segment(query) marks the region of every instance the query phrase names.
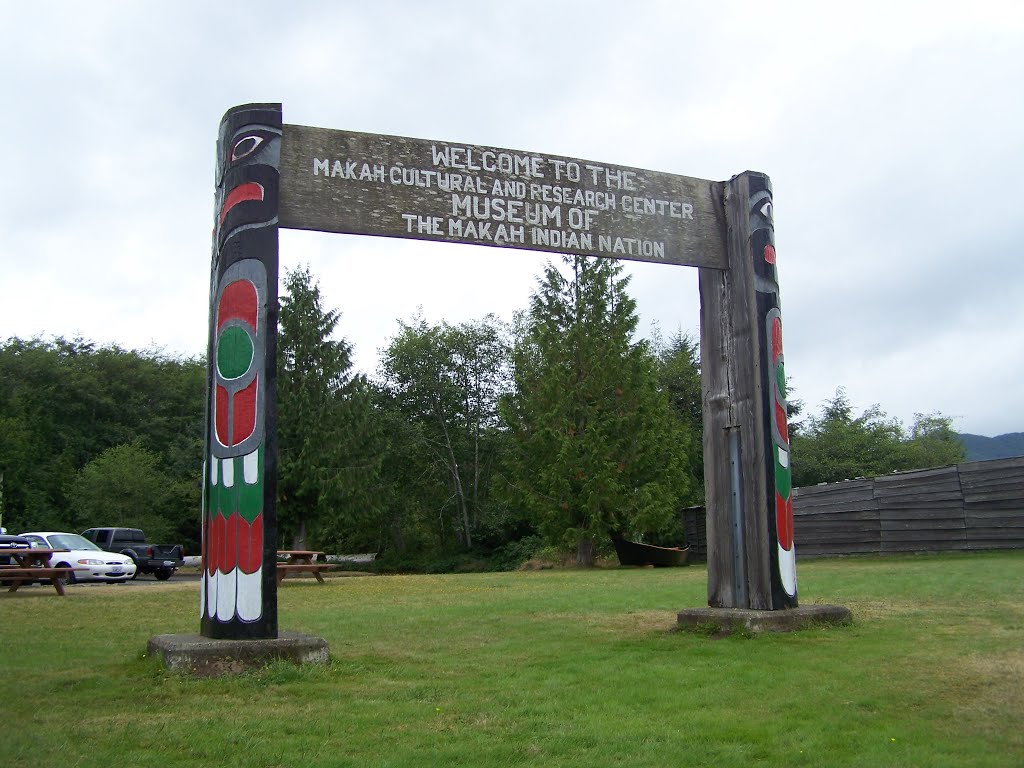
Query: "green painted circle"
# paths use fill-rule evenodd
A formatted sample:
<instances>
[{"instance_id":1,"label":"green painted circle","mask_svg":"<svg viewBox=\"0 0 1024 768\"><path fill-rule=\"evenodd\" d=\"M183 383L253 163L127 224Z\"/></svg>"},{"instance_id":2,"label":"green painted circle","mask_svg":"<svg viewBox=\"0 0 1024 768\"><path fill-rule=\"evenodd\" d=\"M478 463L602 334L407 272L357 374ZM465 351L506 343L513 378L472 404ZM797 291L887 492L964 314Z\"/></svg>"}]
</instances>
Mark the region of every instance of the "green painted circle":
<instances>
[{"instance_id":1,"label":"green painted circle","mask_svg":"<svg viewBox=\"0 0 1024 768\"><path fill-rule=\"evenodd\" d=\"M217 351L217 370L224 379L236 379L248 371L254 356L254 347L249 335L240 327L231 327L224 330L219 337Z\"/></svg>"}]
</instances>

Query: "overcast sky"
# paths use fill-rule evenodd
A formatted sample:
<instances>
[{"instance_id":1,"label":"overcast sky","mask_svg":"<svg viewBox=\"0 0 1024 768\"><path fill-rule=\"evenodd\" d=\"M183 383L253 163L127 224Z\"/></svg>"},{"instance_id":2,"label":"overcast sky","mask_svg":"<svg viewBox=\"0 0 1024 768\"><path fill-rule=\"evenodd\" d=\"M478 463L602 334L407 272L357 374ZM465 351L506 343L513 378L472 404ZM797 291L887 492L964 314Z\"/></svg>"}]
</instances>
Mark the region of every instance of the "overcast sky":
<instances>
[{"instance_id":1,"label":"overcast sky","mask_svg":"<svg viewBox=\"0 0 1024 768\"><path fill-rule=\"evenodd\" d=\"M722 181L746 169L768 173L773 183L787 373L811 412L843 386L858 413L874 403L909 426L915 412L951 415L958 431L989 435L1024 430L1024 210L1013 184L1024 177L1024 4L1015 1L810 3L633 1L403 2L53 2L5 4L0 43L5 160L0 189L0 338L60 335L190 356L205 354L216 131L223 112L240 103L281 101L286 123L513 148ZM357 365L372 374L379 350L418 306L431 321L459 322L493 312L506 319L525 305L548 256L530 251L281 231L282 271L306 263L320 280L326 306L341 310L340 333L355 345ZM699 304L695 268L629 263L643 330L699 332Z\"/></svg>"}]
</instances>

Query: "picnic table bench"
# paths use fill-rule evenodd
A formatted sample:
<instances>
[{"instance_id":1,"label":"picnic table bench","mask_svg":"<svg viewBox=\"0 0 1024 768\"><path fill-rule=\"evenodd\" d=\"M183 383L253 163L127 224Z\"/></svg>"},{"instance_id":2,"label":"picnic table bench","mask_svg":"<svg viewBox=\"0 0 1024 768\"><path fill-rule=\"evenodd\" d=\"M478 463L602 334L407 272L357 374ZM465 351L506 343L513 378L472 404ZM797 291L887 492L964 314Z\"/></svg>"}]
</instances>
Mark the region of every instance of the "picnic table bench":
<instances>
[{"instance_id":1,"label":"picnic table bench","mask_svg":"<svg viewBox=\"0 0 1024 768\"><path fill-rule=\"evenodd\" d=\"M58 595L65 596L64 583L73 569L68 567L48 567L47 563L51 555L57 552L64 552L68 550L57 550L41 548L30 548L26 549L4 549L1 554L16 561L17 565L0 565L0 580L11 583L7 591L13 593L25 582L42 581L49 581Z\"/></svg>"},{"instance_id":2,"label":"picnic table bench","mask_svg":"<svg viewBox=\"0 0 1024 768\"><path fill-rule=\"evenodd\" d=\"M319 551L299 550L278 550L277 555L287 557L288 561L278 561L276 567L276 581L279 586L287 574L310 573L321 583L325 583L321 573L326 570L335 569L336 565L324 562L315 562L317 557L325 554Z\"/></svg>"}]
</instances>

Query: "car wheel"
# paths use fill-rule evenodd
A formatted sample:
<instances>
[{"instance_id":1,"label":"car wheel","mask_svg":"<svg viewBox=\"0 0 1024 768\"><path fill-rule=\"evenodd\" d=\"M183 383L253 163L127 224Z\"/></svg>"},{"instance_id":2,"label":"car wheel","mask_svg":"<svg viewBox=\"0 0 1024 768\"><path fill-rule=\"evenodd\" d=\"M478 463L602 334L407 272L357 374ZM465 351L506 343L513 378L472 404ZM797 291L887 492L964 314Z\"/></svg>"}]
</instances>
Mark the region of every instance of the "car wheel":
<instances>
[{"instance_id":1,"label":"car wheel","mask_svg":"<svg viewBox=\"0 0 1024 768\"><path fill-rule=\"evenodd\" d=\"M136 579L136 578L141 572L141 568L136 557L132 553L128 552L121 553L131 558L132 561L136 567L135 571L131 577L132 580Z\"/></svg>"},{"instance_id":2,"label":"car wheel","mask_svg":"<svg viewBox=\"0 0 1024 768\"><path fill-rule=\"evenodd\" d=\"M74 570L70 570L63 580L66 585L70 585L76 583L76 579L75 575ZM71 566L65 562L61 562L56 566L59 567L70 568Z\"/></svg>"},{"instance_id":3,"label":"car wheel","mask_svg":"<svg viewBox=\"0 0 1024 768\"><path fill-rule=\"evenodd\" d=\"M159 569L155 571L155 576L157 580L161 581L165 581L169 579L173 574L173 569Z\"/></svg>"}]
</instances>

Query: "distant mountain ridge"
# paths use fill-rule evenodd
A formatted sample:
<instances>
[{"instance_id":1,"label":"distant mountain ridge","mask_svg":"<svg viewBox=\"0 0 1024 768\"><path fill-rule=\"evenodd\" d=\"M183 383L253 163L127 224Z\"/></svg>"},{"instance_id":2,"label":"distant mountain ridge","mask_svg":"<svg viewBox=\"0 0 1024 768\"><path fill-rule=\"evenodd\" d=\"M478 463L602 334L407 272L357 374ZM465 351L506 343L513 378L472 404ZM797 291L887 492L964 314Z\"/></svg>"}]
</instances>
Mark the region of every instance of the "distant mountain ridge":
<instances>
[{"instance_id":1,"label":"distant mountain ridge","mask_svg":"<svg viewBox=\"0 0 1024 768\"><path fill-rule=\"evenodd\" d=\"M958 433L958 436L965 447L968 461L975 461L1024 456L1024 432L1002 434L995 437L989 437L965 433Z\"/></svg>"}]
</instances>

